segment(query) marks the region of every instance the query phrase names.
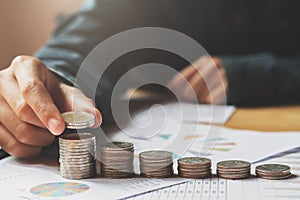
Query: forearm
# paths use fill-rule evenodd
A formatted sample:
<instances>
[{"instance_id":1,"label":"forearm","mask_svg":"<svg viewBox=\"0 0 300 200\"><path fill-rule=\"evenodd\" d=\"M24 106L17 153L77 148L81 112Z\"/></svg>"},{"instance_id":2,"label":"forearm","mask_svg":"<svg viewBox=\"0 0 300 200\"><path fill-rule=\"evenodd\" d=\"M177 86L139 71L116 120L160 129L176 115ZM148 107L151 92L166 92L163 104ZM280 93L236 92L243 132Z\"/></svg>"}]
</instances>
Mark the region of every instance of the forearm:
<instances>
[{"instance_id":1,"label":"forearm","mask_svg":"<svg viewBox=\"0 0 300 200\"><path fill-rule=\"evenodd\" d=\"M96 6L94 1L87 1L87 3L83 6L81 10L76 13L66 16L62 17L59 21L51 39L51 40L36 53L36 57L43 61L50 70L67 80L74 85L75 81L76 74L80 66L84 59L87 55L98 43L101 39L97 33L102 29L96 19L96 10L97 6Z\"/></svg>"}]
</instances>

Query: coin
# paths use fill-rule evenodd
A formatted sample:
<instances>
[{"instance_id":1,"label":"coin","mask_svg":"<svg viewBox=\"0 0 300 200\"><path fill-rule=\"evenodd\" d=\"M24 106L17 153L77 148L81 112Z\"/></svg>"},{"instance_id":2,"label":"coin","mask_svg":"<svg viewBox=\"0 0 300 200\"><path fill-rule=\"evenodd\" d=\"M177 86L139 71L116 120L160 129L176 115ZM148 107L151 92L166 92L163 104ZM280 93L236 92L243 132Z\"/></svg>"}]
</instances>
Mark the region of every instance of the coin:
<instances>
[{"instance_id":1,"label":"coin","mask_svg":"<svg viewBox=\"0 0 300 200\"><path fill-rule=\"evenodd\" d=\"M172 158L172 153L167 151L155 150L151 150L153 151L146 151L139 154L139 157L143 159L158 160L167 159Z\"/></svg>"},{"instance_id":2,"label":"coin","mask_svg":"<svg viewBox=\"0 0 300 200\"><path fill-rule=\"evenodd\" d=\"M237 169L244 168L249 168L251 165L252 164L246 161L238 160L228 160L226 161L222 161L217 163L217 167L220 169L224 168L227 169L234 169L239 168Z\"/></svg>"},{"instance_id":3,"label":"coin","mask_svg":"<svg viewBox=\"0 0 300 200\"><path fill-rule=\"evenodd\" d=\"M217 174L220 178L229 179L244 179L250 177L251 163L246 161L240 160L225 160L227 161L222 161L217 163Z\"/></svg>"},{"instance_id":4,"label":"coin","mask_svg":"<svg viewBox=\"0 0 300 200\"><path fill-rule=\"evenodd\" d=\"M255 171L257 176L264 179L268 179L273 180L289 178L292 175L290 171L291 168L289 166L280 164L265 164L257 166Z\"/></svg>"},{"instance_id":5,"label":"coin","mask_svg":"<svg viewBox=\"0 0 300 200\"><path fill-rule=\"evenodd\" d=\"M178 164L181 165L185 165L189 166L191 165L193 166L198 165L196 166L200 165L202 166L211 165L211 160L207 158L193 157L184 157L186 158L181 158L178 160Z\"/></svg>"},{"instance_id":6,"label":"coin","mask_svg":"<svg viewBox=\"0 0 300 200\"><path fill-rule=\"evenodd\" d=\"M80 129L92 127L94 124L95 118L94 120L94 115L90 113L79 111L73 111L69 112L66 112L62 114L62 116L65 122L66 126L66 128L73 129Z\"/></svg>"},{"instance_id":7,"label":"coin","mask_svg":"<svg viewBox=\"0 0 300 200\"><path fill-rule=\"evenodd\" d=\"M289 166L280 164L262 164L264 165L260 165L256 167L256 171L264 173L272 174L281 173L289 173L291 168Z\"/></svg>"},{"instance_id":8,"label":"coin","mask_svg":"<svg viewBox=\"0 0 300 200\"><path fill-rule=\"evenodd\" d=\"M73 142L77 143L90 142L94 142L95 140L95 136L93 134L89 133L81 133L79 134L75 133L71 133L69 134L64 134L60 136L60 141L59 141L60 143L69 142L67 143Z\"/></svg>"}]
</instances>

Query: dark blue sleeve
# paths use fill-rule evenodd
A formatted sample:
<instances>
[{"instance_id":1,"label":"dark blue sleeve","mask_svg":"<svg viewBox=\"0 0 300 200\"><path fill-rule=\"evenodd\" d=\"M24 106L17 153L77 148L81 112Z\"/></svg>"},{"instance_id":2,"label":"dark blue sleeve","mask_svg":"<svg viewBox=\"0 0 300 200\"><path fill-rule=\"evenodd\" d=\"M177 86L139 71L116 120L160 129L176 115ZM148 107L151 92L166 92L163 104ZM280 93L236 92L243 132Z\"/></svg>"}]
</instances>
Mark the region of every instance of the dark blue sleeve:
<instances>
[{"instance_id":1,"label":"dark blue sleeve","mask_svg":"<svg viewBox=\"0 0 300 200\"><path fill-rule=\"evenodd\" d=\"M78 12L62 17L59 21L51 39L36 53L36 57L43 61L50 70L61 77L67 80L70 84L74 84L76 82L75 77L80 66L86 57L96 46L109 37L122 31L128 23L127 24L122 21L126 19L129 23L132 12L130 12L129 5L126 1L94 0L87 0ZM106 115L106 113L110 114L110 94L113 88L113 84L108 77L104 77L100 84L101 90L97 89L96 102L102 113L102 114ZM89 77L86 77L88 83Z\"/></svg>"},{"instance_id":2,"label":"dark blue sleeve","mask_svg":"<svg viewBox=\"0 0 300 200\"><path fill-rule=\"evenodd\" d=\"M66 16L62 16L59 20L56 28L51 39L36 53L36 57L42 60L50 70L68 80L69 82L74 83L77 70L84 59L93 48L110 35L114 26L112 22L116 20L112 13L110 14L105 1L87 0L79 11L75 13ZM113 7L113 2L108 4Z\"/></svg>"},{"instance_id":3,"label":"dark blue sleeve","mask_svg":"<svg viewBox=\"0 0 300 200\"><path fill-rule=\"evenodd\" d=\"M225 68L229 84L227 99L227 102L231 104L246 106L261 105L265 105L287 103L300 103L300 55L281 56L268 53L262 53L256 55L234 56L225 56L221 57L223 64Z\"/></svg>"}]
</instances>

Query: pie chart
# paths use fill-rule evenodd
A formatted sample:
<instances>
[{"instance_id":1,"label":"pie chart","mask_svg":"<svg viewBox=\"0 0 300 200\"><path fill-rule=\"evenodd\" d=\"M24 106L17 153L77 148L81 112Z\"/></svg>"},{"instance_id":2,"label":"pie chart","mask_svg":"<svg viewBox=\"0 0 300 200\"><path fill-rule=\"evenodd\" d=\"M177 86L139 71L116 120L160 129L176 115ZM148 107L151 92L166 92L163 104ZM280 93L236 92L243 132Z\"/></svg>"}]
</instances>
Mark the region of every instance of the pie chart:
<instances>
[{"instance_id":1,"label":"pie chart","mask_svg":"<svg viewBox=\"0 0 300 200\"><path fill-rule=\"evenodd\" d=\"M89 186L85 184L76 182L56 182L52 183L48 183L42 184L35 186L30 189L30 193L40 197L62 197L79 194L85 192L89 190Z\"/></svg>"}]
</instances>

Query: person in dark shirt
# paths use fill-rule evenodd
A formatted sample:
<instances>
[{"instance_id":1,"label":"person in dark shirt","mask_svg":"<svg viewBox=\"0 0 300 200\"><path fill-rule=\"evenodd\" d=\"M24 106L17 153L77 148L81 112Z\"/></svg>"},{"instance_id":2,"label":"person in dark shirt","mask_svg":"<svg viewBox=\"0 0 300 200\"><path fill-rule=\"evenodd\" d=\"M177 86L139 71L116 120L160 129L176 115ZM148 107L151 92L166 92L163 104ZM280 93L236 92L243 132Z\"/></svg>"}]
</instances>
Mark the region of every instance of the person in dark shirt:
<instances>
[{"instance_id":1,"label":"person in dark shirt","mask_svg":"<svg viewBox=\"0 0 300 200\"><path fill-rule=\"evenodd\" d=\"M283 103L297 103L300 99L300 54L299 36L300 15L298 11L300 3L296 0L285 1L279 0L192 0L188 1L170 0L156 1L124 0L120 1L104 0L88 0L78 12L61 18L53 35L45 46L41 48L34 57L28 56L19 56L15 58L7 69L0 71L0 145L12 155L19 157L28 157L38 155L43 147L52 143L54 136L62 133L65 127L60 113L74 108L93 113L96 118L95 128L102 123L102 114L105 121L110 112L111 93L120 76L132 67L145 63L163 63L176 69L188 80L200 103L221 103L217 97L223 90L219 88L225 88L227 103L241 106L264 105ZM99 84L95 99L96 103L77 88L73 87L78 69L86 57L97 45L110 37L123 31L143 27L159 27L174 30L189 36L203 46L213 59L204 56L199 58L193 65L173 54L153 49L147 49L128 53L113 63L104 75ZM177 89L184 99L189 100L191 91L186 90L179 77L174 76L169 83L170 88ZM208 92L204 82L205 76L214 78L215 74L221 74L221 78L212 91ZM208 69L206 74L199 75L196 67ZM211 65L216 65L218 70L209 70Z\"/></svg>"}]
</instances>

